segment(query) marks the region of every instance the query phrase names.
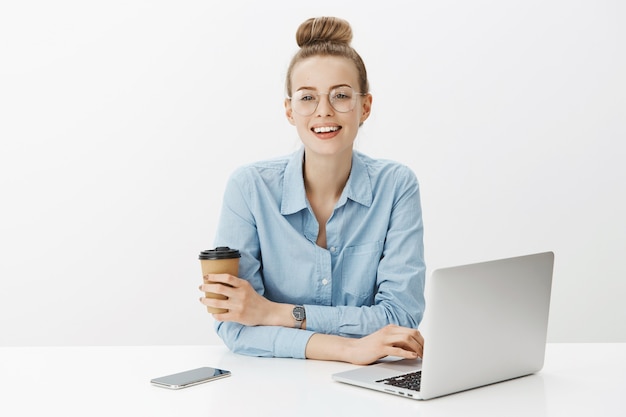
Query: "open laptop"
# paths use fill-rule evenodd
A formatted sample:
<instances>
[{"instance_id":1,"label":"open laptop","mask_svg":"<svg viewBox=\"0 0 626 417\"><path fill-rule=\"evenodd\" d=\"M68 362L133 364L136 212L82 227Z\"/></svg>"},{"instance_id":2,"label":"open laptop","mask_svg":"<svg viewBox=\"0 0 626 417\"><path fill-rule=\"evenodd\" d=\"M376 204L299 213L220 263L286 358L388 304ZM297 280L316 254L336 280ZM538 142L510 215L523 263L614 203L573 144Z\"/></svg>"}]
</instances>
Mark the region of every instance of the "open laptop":
<instances>
[{"instance_id":1,"label":"open laptop","mask_svg":"<svg viewBox=\"0 0 626 417\"><path fill-rule=\"evenodd\" d=\"M543 367L549 311L554 255L551 251L535 254L435 270L426 286L427 306L421 331L425 339L423 359L412 360L387 358L375 364L334 374L332 378L337 381L415 399L424 400L523 376L537 372Z\"/></svg>"}]
</instances>

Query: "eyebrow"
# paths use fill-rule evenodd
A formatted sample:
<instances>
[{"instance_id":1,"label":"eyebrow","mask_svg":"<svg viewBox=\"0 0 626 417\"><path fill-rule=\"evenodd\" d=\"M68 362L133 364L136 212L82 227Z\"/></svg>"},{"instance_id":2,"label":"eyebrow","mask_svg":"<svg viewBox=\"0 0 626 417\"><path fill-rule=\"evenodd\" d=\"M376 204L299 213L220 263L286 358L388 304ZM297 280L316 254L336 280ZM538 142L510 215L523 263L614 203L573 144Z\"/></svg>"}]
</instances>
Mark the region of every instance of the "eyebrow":
<instances>
[{"instance_id":1,"label":"eyebrow","mask_svg":"<svg viewBox=\"0 0 626 417\"><path fill-rule=\"evenodd\" d=\"M315 87L309 86L301 86L303 87L299 87L296 91L307 90L311 90L318 91ZM330 90L341 87L347 87L352 88L352 86L348 84L338 84L330 87L329 90Z\"/></svg>"}]
</instances>

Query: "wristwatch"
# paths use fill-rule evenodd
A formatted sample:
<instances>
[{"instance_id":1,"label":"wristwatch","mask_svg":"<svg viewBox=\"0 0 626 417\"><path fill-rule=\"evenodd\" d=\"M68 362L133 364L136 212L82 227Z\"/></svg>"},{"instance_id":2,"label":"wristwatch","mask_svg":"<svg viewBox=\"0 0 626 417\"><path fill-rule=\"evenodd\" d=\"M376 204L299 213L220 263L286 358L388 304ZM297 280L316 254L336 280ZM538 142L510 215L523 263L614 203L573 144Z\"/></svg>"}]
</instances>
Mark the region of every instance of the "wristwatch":
<instances>
[{"instance_id":1,"label":"wristwatch","mask_svg":"<svg viewBox=\"0 0 626 417\"><path fill-rule=\"evenodd\" d=\"M304 307L301 305L297 305L293 308L292 312L292 316L295 320L294 324L294 328L301 329L303 321L306 319L306 315Z\"/></svg>"}]
</instances>

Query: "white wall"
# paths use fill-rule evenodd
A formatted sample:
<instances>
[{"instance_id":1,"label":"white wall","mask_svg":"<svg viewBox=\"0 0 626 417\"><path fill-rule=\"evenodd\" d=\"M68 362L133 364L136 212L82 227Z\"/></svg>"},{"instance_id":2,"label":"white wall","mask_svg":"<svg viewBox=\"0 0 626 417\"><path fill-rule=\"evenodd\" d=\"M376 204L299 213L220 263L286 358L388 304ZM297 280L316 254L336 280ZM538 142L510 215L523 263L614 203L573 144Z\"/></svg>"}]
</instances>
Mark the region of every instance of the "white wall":
<instances>
[{"instance_id":1,"label":"white wall","mask_svg":"<svg viewBox=\"0 0 626 417\"><path fill-rule=\"evenodd\" d=\"M340 3L336 1L164 1L136 0L92 2L61 0L2 2L0 16L0 345L165 344L218 343L211 320L198 302L200 274L197 253L212 246L224 181L235 167L250 161L290 152L299 145L296 133L283 116L283 81L288 61L296 50L294 34L300 22L314 15L339 15L353 23L355 45L369 67L375 112L362 129L357 147L368 154L402 161L414 169L421 182L429 270L438 267L547 250L557 253L549 340L556 341L626 342L625 186L626 92L626 8L620 0L547 1L397 1Z\"/></svg>"}]
</instances>

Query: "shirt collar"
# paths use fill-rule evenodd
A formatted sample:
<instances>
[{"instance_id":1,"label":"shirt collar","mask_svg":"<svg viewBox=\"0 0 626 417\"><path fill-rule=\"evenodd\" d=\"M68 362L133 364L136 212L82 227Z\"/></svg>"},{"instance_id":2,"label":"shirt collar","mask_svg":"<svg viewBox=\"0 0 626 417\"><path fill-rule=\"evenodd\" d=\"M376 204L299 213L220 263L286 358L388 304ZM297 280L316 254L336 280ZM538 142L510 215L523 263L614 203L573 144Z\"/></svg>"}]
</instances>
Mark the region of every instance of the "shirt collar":
<instances>
[{"instance_id":1,"label":"shirt collar","mask_svg":"<svg viewBox=\"0 0 626 417\"><path fill-rule=\"evenodd\" d=\"M303 164L304 148L302 147L299 151L295 152L289 161L284 172L281 211L281 215L287 215L295 213L307 207L304 184L303 173Z\"/></svg>"},{"instance_id":2,"label":"shirt collar","mask_svg":"<svg viewBox=\"0 0 626 417\"><path fill-rule=\"evenodd\" d=\"M307 207L306 195L304 186L303 171L303 164L304 148L302 147L299 151L293 154L284 171L283 189L281 207L281 214L286 215L295 213ZM372 191L370 177L365 163L362 159L360 153L353 151L351 172L349 178L337 204L337 207L344 205L348 198L369 208L372 202Z\"/></svg>"}]
</instances>

